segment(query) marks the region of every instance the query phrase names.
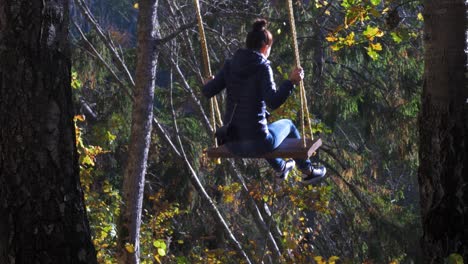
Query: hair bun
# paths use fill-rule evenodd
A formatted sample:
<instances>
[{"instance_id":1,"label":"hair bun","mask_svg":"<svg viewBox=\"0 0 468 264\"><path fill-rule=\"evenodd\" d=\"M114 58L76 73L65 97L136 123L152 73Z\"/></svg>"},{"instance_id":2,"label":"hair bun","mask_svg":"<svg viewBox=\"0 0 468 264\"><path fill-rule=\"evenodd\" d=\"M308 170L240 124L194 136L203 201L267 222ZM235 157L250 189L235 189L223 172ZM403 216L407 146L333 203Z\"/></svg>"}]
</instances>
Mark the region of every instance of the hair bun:
<instances>
[{"instance_id":1,"label":"hair bun","mask_svg":"<svg viewBox=\"0 0 468 264\"><path fill-rule=\"evenodd\" d=\"M254 21L252 30L255 31L264 31L266 28L268 23L267 20L263 19L258 19Z\"/></svg>"}]
</instances>

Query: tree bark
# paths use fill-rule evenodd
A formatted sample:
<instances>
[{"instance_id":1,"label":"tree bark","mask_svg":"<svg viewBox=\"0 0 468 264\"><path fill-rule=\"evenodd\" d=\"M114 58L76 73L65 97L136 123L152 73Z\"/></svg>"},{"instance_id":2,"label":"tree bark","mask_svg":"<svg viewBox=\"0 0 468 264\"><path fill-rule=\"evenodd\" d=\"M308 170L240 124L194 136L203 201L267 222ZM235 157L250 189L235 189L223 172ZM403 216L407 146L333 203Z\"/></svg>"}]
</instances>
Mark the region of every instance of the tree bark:
<instances>
[{"instance_id":1,"label":"tree bark","mask_svg":"<svg viewBox=\"0 0 468 264\"><path fill-rule=\"evenodd\" d=\"M3 0L0 3L0 174L0 263L96 263L96 255L91 240L79 177L79 171L73 115L71 90L70 57L68 42L68 1L64 0L51 1Z\"/></svg>"},{"instance_id":2,"label":"tree bark","mask_svg":"<svg viewBox=\"0 0 468 264\"><path fill-rule=\"evenodd\" d=\"M466 12L464 0L426 0L424 13L425 25L424 29L425 37L425 73L422 100L422 107L419 118L420 142L420 165L418 173L423 234L421 241L425 263L442 263L451 254L456 253L468 260L468 227L465 222L467 218L468 138L468 91L465 81L465 67L466 63L465 46Z\"/></svg>"},{"instance_id":3,"label":"tree bark","mask_svg":"<svg viewBox=\"0 0 468 264\"><path fill-rule=\"evenodd\" d=\"M132 120L131 135L128 153L128 158L124 174L123 189L123 204L121 208L121 212L119 232L119 263L139 263L140 246L139 245L139 236L144 188L145 177L152 125L154 90L158 53L156 42L160 37L158 29L157 12L158 0L139 1L137 57L136 80L136 85L134 89L134 100L132 114ZM133 246L133 250L126 249L125 245Z\"/></svg>"}]
</instances>

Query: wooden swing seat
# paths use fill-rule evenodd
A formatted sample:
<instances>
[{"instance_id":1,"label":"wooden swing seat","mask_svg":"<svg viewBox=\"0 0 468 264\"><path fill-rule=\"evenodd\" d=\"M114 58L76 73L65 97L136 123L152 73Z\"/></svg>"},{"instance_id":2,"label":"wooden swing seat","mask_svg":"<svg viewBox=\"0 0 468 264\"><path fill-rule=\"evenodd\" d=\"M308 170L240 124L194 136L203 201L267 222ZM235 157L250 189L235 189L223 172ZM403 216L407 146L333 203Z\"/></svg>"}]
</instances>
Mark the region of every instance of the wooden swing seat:
<instances>
[{"instance_id":1,"label":"wooden swing seat","mask_svg":"<svg viewBox=\"0 0 468 264\"><path fill-rule=\"evenodd\" d=\"M315 138L314 140L306 139L306 147L303 146L303 139L285 139L281 145L278 148L271 152L256 156L250 156L246 158L284 158L302 159L306 159L313 155L322 144L322 140L319 138ZM245 158L235 155L229 151L225 145L222 145L218 147L213 147L205 150L207 157L212 158Z\"/></svg>"}]
</instances>

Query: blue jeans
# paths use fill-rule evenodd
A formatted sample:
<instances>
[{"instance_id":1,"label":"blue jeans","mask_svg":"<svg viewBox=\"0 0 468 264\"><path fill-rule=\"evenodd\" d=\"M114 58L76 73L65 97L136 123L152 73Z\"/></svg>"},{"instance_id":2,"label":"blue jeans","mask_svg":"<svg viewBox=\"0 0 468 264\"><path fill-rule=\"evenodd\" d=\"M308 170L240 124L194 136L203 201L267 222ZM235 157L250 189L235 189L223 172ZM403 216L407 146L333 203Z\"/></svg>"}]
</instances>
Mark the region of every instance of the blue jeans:
<instances>
[{"instance_id":1,"label":"blue jeans","mask_svg":"<svg viewBox=\"0 0 468 264\"><path fill-rule=\"evenodd\" d=\"M282 119L268 125L269 134L267 136L265 140L249 140L237 142L232 142L227 144L227 147L235 154L246 158L272 151L278 147L283 142L285 138L293 138L300 139L301 137L299 132L293 122L288 119ZM275 171L282 171L285 165L284 159L280 158L273 159L267 159L267 161ZM310 160L295 159L296 164L300 169L305 170L309 168L311 164Z\"/></svg>"}]
</instances>

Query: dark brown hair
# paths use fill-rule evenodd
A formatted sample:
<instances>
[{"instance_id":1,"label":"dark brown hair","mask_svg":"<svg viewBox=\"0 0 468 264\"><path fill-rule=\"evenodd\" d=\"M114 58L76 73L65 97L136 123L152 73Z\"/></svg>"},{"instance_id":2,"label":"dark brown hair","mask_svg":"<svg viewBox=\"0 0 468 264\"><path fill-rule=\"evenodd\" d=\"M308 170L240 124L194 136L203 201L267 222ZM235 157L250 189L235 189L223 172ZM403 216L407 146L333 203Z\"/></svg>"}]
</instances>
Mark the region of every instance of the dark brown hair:
<instances>
[{"instance_id":1,"label":"dark brown hair","mask_svg":"<svg viewBox=\"0 0 468 264\"><path fill-rule=\"evenodd\" d=\"M256 19L253 24L252 26L252 30L248 33L246 41L246 47L250 49L256 50L258 51L264 45L271 45L273 42L273 37L271 33L267 28L268 24L267 20L263 19Z\"/></svg>"}]
</instances>

